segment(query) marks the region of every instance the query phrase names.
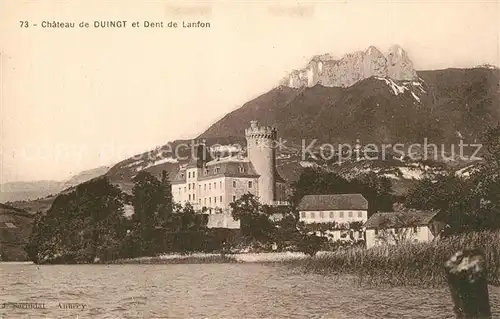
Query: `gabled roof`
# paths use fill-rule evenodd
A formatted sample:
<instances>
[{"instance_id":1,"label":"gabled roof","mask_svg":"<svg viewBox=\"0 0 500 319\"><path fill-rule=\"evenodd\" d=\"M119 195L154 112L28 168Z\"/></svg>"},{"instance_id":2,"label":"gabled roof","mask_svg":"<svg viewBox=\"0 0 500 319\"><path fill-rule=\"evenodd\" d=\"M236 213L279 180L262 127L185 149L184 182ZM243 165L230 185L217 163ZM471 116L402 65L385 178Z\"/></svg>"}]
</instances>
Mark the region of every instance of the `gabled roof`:
<instances>
[{"instance_id":1,"label":"gabled roof","mask_svg":"<svg viewBox=\"0 0 500 319\"><path fill-rule=\"evenodd\" d=\"M368 229L379 228L400 228L420 226L427 225L431 222L438 213L437 211L410 211L408 212L380 212L375 214L371 216L363 226Z\"/></svg>"},{"instance_id":2,"label":"gabled roof","mask_svg":"<svg viewBox=\"0 0 500 319\"><path fill-rule=\"evenodd\" d=\"M233 177L258 178L260 175L256 171L252 163L247 161L238 160L232 161L222 160L218 162L214 160L198 170L198 176L197 180L201 181L214 178L223 177ZM181 168L176 175L172 182L172 184L186 183L186 168Z\"/></svg>"},{"instance_id":3,"label":"gabled roof","mask_svg":"<svg viewBox=\"0 0 500 319\"><path fill-rule=\"evenodd\" d=\"M342 210L368 210L368 201L360 194L331 194L329 195L307 195L303 197L298 206L298 211L319 211Z\"/></svg>"},{"instance_id":4,"label":"gabled roof","mask_svg":"<svg viewBox=\"0 0 500 319\"><path fill-rule=\"evenodd\" d=\"M252 163L247 161L248 162L240 161L230 162L226 162L222 161L219 164L215 163L202 169L198 180L202 180L209 179L216 177L243 177L256 178L260 176L256 171ZM204 169L208 170L207 171L207 175L205 175ZM215 169L218 168L218 170Z\"/></svg>"}]
</instances>

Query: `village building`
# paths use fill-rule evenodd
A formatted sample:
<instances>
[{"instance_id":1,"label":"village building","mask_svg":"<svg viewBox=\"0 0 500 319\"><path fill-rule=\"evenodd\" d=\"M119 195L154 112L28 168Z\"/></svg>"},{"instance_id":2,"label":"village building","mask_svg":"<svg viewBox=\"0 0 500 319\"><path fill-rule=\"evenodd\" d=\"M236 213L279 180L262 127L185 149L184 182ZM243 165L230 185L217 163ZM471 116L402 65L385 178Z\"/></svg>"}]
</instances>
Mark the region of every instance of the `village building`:
<instances>
[{"instance_id":1,"label":"village building","mask_svg":"<svg viewBox=\"0 0 500 319\"><path fill-rule=\"evenodd\" d=\"M299 216L299 220L306 224L330 224L329 230L321 231L332 241L347 239L358 240L363 239L363 232L361 228L362 224L367 221L368 209L368 202L364 196L360 194L331 194L327 195L305 195L301 200L298 206ZM360 227L355 230L350 226L356 224Z\"/></svg>"},{"instance_id":2,"label":"village building","mask_svg":"<svg viewBox=\"0 0 500 319\"><path fill-rule=\"evenodd\" d=\"M247 142L247 156L245 157L240 153L235 155L231 154L222 158L218 155L212 156L204 141L199 142L196 147L196 152L186 166L180 168L172 182L172 193L174 202L184 205L189 202L195 210L208 214L208 227L240 228L239 221L232 220L230 205L245 194L250 193L256 196L262 204L271 205L286 204L285 199L286 182L279 174L276 168L276 151L277 129L270 127L259 127L257 121L251 121L250 127L245 130L245 134Z\"/></svg>"},{"instance_id":3,"label":"village building","mask_svg":"<svg viewBox=\"0 0 500 319\"><path fill-rule=\"evenodd\" d=\"M366 244L368 249L378 245L391 244L397 244L403 242L428 242L436 239L447 224L439 220L437 211L410 211L408 212L383 212L377 213L370 217L363 227L366 229Z\"/></svg>"}]
</instances>

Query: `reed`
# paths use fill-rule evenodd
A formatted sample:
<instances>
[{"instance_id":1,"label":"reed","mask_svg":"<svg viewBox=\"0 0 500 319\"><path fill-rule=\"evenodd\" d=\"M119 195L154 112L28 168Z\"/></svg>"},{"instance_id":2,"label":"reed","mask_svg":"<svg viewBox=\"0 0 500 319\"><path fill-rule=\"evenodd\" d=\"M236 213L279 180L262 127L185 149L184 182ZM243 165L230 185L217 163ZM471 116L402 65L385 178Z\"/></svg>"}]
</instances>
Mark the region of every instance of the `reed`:
<instances>
[{"instance_id":1,"label":"reed","mask_svg":"<svg viewBox=\"0 0 500 319\"><path fill-rule=\"evenodd\" d=\"M301 267L304 271L329 274L348 274L357 276L359 283L372 284L384 284L392 286L418 286L433 287L445 285L446 281L444 266L445 261L458 250L470 248L479 248L483 250L486 257L489 284L500 284L500 232L484 231L457 235L432 242L415 244L407 243L397 245L381 246L368 249L355 248L346 250L342 250L301 260L292 260L285 263Z\"/></svg>"}]
</instances>

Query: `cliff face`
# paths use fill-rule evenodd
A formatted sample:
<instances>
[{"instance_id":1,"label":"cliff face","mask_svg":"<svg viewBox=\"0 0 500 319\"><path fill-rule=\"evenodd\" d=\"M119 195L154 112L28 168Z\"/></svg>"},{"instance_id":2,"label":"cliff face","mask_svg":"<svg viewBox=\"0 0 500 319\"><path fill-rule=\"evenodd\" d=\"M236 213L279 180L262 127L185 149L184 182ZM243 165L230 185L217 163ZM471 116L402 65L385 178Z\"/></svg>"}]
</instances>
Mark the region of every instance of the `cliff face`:
<instances>
[{"instance_id":1,"label":"cliff face","mask_svg":"<svg viewBox=\"0 0 500 319\"><path fill-rule=\"evenodd\" d=\"M407 54L400 46L395 45L391 47L386 55L381 52L375 47L371 46L366 50L347 54L339 60L335 60L332 56L327 54L313 57L313 58L304 69L293 71L281 81L281 85L287 86L295 88L302 87L311 87L317 84L328 87L348 87L362 80L372 76L387 77L397 80L412 80L418 78L412 63Z\"/></svg>"}]
</instances>

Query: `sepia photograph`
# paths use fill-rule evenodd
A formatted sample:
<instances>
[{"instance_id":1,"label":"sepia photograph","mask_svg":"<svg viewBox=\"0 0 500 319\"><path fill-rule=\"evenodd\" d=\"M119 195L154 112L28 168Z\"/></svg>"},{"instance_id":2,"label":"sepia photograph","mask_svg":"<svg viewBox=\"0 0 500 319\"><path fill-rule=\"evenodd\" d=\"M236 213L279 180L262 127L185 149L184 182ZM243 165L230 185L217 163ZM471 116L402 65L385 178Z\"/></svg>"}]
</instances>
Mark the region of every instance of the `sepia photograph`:
<instances>
[{"instance_id":1,"label":"sepia photograph","mask_svg":"<svg viewBox=\"0 0 500 319\"><path fill-rule=\"evenodd\" d=\"M184 318L188 319L279 318L353 319L500 318L500 0L371 1L367 0L295 1L197 1L0 0L0 319L23 318Z\"/></svg>"}]
</instances>

